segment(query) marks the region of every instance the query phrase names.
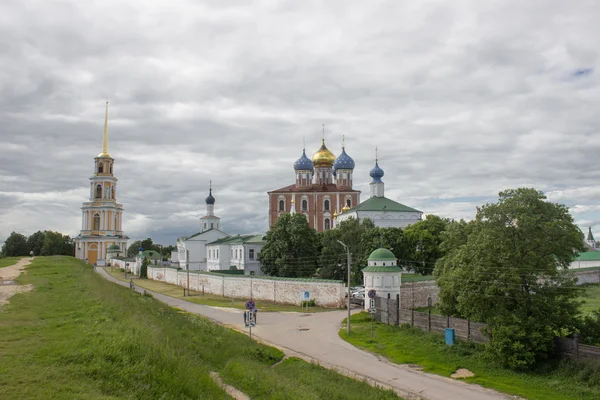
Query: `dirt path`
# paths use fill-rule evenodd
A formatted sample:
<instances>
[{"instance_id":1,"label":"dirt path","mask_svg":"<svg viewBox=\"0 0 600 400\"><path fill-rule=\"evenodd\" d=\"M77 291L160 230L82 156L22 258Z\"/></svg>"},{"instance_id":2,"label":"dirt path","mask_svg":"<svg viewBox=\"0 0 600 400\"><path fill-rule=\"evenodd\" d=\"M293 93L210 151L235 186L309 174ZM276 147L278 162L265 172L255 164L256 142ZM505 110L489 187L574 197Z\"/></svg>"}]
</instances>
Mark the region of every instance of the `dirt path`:
<instances>
[{"instance_id":1,"label":"dirt path","mask_svg":"<svg viewBox=\"0 0 600 400\"><path fill-rule=\"evenodd\" d=\"M18 293L29 291L33 289L33 285L19 285L14 281L31 261L31 258L22 258L19 262L8 267L0 268L0 306L7 303L9 298Z\"/></svg>"}]
</instances>

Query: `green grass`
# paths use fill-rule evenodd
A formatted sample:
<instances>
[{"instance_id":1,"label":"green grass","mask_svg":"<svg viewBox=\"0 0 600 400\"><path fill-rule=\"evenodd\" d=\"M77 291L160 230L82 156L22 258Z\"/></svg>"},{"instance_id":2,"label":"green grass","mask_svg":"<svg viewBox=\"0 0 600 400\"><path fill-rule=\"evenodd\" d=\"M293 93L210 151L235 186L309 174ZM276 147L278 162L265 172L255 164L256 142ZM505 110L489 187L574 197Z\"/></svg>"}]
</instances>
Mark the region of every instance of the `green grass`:
<instances>
[{"instance_id":1,"label":"green grass","mask_svg":"<svg viewBox=\"0 0 600 400\"><path fill-rule=\"evenodd\" d=\"M301 361L290 360L274 366L283 356L279 350L256 343L245 335L215 324L204 318L168 307L149 296L144 296L105 280L84 263L71 257L37 257L18 280L21 284L34 284L33 292L18 294L10 299L10 303L0 308L0 395L3 400L18 399L226 399L231 398L209 378L209 371L218 371L226 382L243 390L248 387L253 399L320 399L324 394L331 399L397 398L392 394ZM326 389L322 387L323 376L336 384ZM261 379L277 382L272 387L264 388Z\"/></svg>"},{"instance_id":2,"label":"green grass","mask_svg":"<svg viewBox=\"0 0 600 400\"><path fill-rule=\"evenodd\" d=\"M0 258L0 268L10 266L18 262L22 257L7 257L3 258Z\"/></svg>"},{"instance_id":3,"label":"green grass","mask_svg":"<svg viewBox=\"0 0 600 400\"><path fill-rule=\"evenodd\" d=\"M581 286L582 291L578 299L584 302L581 307L582 312L590 312L596 309L600 308L600 284L587 284Z\"/></svg>"},{"instance_id":4,"label":"green grass","mask_svg":"<svg viewBox=\"0 0 600 400\"><path fill-rule=\"evenodd\" d=\"M159 293L198 304L219 307L224 307L240 309L245 309L245 302L249 299L245 298L236 298L226 297L210 294L203 294L200 292L190 291L191 296L183 296L183 287L167 283L153 280L134 278L134 281L137 286ZM256 300L257 307L262 312L323 312L336 310L331 308L316 307L303 308L298 305L281 304L264 300ZM127 283L132 277L129 273L126 279L123 272L116 268L105 267L105 269L109 274L118 279Z\"/></svg>"},{"instance_id":5,"label":"green grass","mask_svg":"<svg viewBox=\"0 0 600 400\"><path fill-rule=\"evenodd\" d=\"M428 281L435 280L434 276L430 275L410 274L402 274L401 278L402 282L411 282Z\"/></svg>"},{"instance_id":6,"label":"green grass","mask_svg":"<svg viewBox=\"0 0 600 400\"><path fill-rule=\"evenodd\" d=\"M459 368L466 368L474 373L476 377L465 379L466 382L475 383L507 393L522 396L528 399L560 400L600 398L600 366L589 363L578 364L568 361L549 361L533 372L518 372L502 368L483 358L483 347L474 343L460 342L451 347L445 345L442 335L422 331L416 328L404 327L397 327L376 323L373 340L371 336L371 318L365 312L352 316L352 334L347 336L344 326L340 331L340 336L353 345L371 352L381 354L393 363L402 364L417 364L424 367L425 371L448 377Z\"/></svg>"}]
</instances>

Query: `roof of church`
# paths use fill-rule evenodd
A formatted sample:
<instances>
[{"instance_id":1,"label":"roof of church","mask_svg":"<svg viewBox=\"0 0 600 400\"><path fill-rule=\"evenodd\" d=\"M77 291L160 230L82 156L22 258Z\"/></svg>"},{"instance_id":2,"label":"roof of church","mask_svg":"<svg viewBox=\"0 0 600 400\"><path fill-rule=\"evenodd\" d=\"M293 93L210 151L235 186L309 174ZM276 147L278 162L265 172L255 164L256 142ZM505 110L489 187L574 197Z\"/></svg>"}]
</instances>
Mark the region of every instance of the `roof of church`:
<instances>
[{"instance_id":1,"label":"roof of church","mask_svg":"<svg viewBox=\"0 0 600 400\"><path fill-rule=\"evenodd\" d=\"M397 266L369 266L362 269L363 272L402 272L401 268Z\"/></svg>"},{"instance_id":2,"label":"roof of church","mask_svg":"<svg viewBox=\"0 0 600 400\"><path fill-rule=\"evenodd\" d=\"M589 241L593 241L595 240L591 230L591 227L589 227L588 232L587 240Z\"/></svg>"},{"instance_id":3,"label":"roof of church","mask_svg":"<svg viewBox=\"0 0 600 400\"><path fill-rule=\"evenodd\" d=\"M275 190L268 192L269 193L275 193L298 192L345 192L343 193L352 192L361 192L357 190L349 189L339 190L335 184L319 185L314 184L312 188L297 188L295 184L294 184Z\"/></svg>"},{"instance_id":4,"label":"roof of church","mask_svg":"<svg viewBox=\"0 0 600 400\"><path fill-rule=\"evenodd\" d=\"M185 241L190 239L204 234L208 232L215 231L222 233L228 237L230 236L230 235L218 229L214 228L210 228L205 231L202 231L187 237L183 236L177 240L181 239Z\"/></svg>"},{"instance_id":5,"label":"roof of church","mask_svg":"<svg viewBox=\"0 0 600 400\"><path fill-rule=\"evenodd\" d=\"M233 244L253 244L251 243L258 244L264 242L264 235L248 234L250 235L239 235L222 238L216 240L207 244L207 245L226 244L230 245Z\"/></svg>"},{"instance_id":6,"label":"roof of church","mask_svg":"<svg viewBox=\"0 0 600 400\"><path fill-rule=\"evenodd\" d=\"M350 213L356 211L377 211L400 212L422 212L415 209L397 202L385 197L372 197L367 200L361 203L357 206L341 214Z\"/></svg>"},{"instance_id":7,"label":"roof of church","mask_svg":"<svg viewBox=\"0 0 600 400\"><path fill-rule=\"evenodd\" d=\"M586 252L580 253L575 259L575 261L600 261L600 252L598 251L588 251Z\"/></svg>"}]
</instances>

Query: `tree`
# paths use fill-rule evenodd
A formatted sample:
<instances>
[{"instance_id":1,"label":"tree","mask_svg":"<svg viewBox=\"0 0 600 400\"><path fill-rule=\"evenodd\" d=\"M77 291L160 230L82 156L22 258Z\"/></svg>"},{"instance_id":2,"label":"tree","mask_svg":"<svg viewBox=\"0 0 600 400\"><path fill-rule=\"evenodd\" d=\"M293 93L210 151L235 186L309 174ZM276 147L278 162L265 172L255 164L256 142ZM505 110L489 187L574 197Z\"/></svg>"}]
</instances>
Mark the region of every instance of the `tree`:
<instances>
[{"instance_id":1,"label":"tree","mask_svg":"<svg viewBox=\"0 0 600 400\"><path fill-rule=\"evenodd\" d=\"M318 255L317 250L318 243L315 229L311 229L306 218L303 214L284 214L278 218L277 223L266 233L266 242L258 257L262 264L261 270L268 275L286 277L304 277L311 276L316 272Z\"/></svg>"},{"instance_id":2,"label":"tree","mask_svg":"<svg viewBox=\"0 0 600 400\"><path fill-rule=\"evenodd\" d=\"M147 278L147 271L149 263L147 256L146 258L145 256L141 264L140 271L140 278Z\"/></svg>"},{"instance_id":3,"label":"tree","mask_svg":"<svg viewBox=\"0 0 600 400\"><path fill-rule=\"evenodd\" d=\"M475 220L470 223L452 223L445 234L441 249L447 252L436 264L435 274L440 293L440 308L448 315L459 315L473 320L487 323L487 334L490 339L486 352L502 364L514 368L526 368L546 357L553 349L554 335L574 332L578 313L577 291L573 277L566 271L575 254L583 250L583 235L573 221L566 206L548 202L542 192L526 188L502 191L497 203L487 204L478 209Z\"/></svg>"},{"instance_id":4,"label":"tree","mask_svg":"<svg viewBox=\"0 0 600 400\"><path fill-rule=\"evenodd\" d=\"M127 256L129 257L133 257L139 253L139 249L141 246L141 241L137 240L139 241L135 241L129 246L128 247L127 252Z\"/></svg>"},{"instance_id":5,"label":"tree","mask_svg":"<svg viewBox=\"0 0 600 400\"><path fill-rule=\"evenodd\" d=\"M29 248L27 244L27 239L24 235L14 232L12 232L5 242L2 248L2 255L5 257L9 257L24 256L29 255Z\"/></svg>"},{"instance_id":6,"label":"tree","mask_svg":"<svg viewBox=\"0 0 600 400\"><path fill-rule=\"evenodd\" d=\"M320 245L320 266L319 275L324 278L333 279L347 280L347 252L338 240L342 242L348 247L351 254L351 283L362 282L362 274L361 270L366 266L367 259L372 249L372 243L363 239L371 231L376 229L374 223L369 218L360 220L352 218L341 222L335 229L319 233Z\"/></svg>"},{"instance_id":7,"label":"tree","mask_svg":"<svg viewBox=\"0 0 600 400\"><path fill-rule=\"evenodd\" d=\"M140 244L144 251L149 250L153 250L157 251L154 244L152 239L151 238L147 238L147 239L141 241Z\"/></svg>"},{"instance_id":8,"label":"tree","mask_svg":"<svg viewBox=\"0 0 600 400\"><path fill-rule=\"evenodd\" d=\"M42 231L38 231L28 237L27 241L27 245L30 251L33 251L34 255L35 256L39 256L41 253L42 248L44 244L45 234L46 233Z\"/></svg>"},{"instance_id":9,"label":"tree","mask_svg":"<svg viewBox=\"0 0 600 400\"><path fill-rule=\"evenodd\" d=\"M58 232L48 231L44 231L44 240L43 245L40 251L40 255L46 256L55 255L74 255L74 243L72 239L68 235L64 235Z\"/></svg>"},{"instance_id":10,"label":"tree","mask_svg":"<svg viewBox=\"0 0 600 400\"><path fill-rule=\"evenodd\" d=\"M425 220L419 221L405 228L404 233L409 243L409 251L406 255L409 259L414 261L407 266L412 270L423 275L427 275L432 273L436 261L443 256L443 252L440 247L442 240L442 234L446 229L448 225L448 220L435 215L427 215Z\"/></svg>"}]
</instances>

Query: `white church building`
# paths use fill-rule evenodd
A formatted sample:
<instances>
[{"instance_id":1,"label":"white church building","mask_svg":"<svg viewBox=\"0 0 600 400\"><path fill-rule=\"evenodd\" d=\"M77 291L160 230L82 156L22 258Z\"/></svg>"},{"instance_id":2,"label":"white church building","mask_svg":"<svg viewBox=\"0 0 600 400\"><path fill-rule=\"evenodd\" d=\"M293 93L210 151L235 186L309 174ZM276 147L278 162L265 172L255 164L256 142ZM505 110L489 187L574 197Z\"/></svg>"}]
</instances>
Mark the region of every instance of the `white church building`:
<instances>
[{"instance_id":1,"label":"white church building","mask_svg":"<svg viewBox=\"0 0 600 400\"><path fill-rule=\"evenodd\" d=\"M209 196L205 199L206 207L206 215L200 218L200 232L186 237L182 237L177 240L177 251L173 251L171 255L171 264L180 268L194 270L207 271L207 258L206 245L219 239L229 237L230 235L220 230L220 218L214 214L215 199L212 194L212 187L209 188Z\"/></svg>"},{"instance_id":2,"label":"white church building","mask_svg":"<svg viewBox=\"0 0 600 400\"><path fill-rule=\"evenodd\" d=\"M376 158L375 167L369 172L372 179L370 186L370 198L363 202L352 208L344 207L339 215L334 214L335 226L343 221L353 218L359 220L366 218L371 219L376 226L385 228L390 227L395 227L404 228L414 223L422 220L423 212L392 200L384 196L384 183L381 179L384 175L384 171L380 168Z\"/></svg>"}]
</instances>

